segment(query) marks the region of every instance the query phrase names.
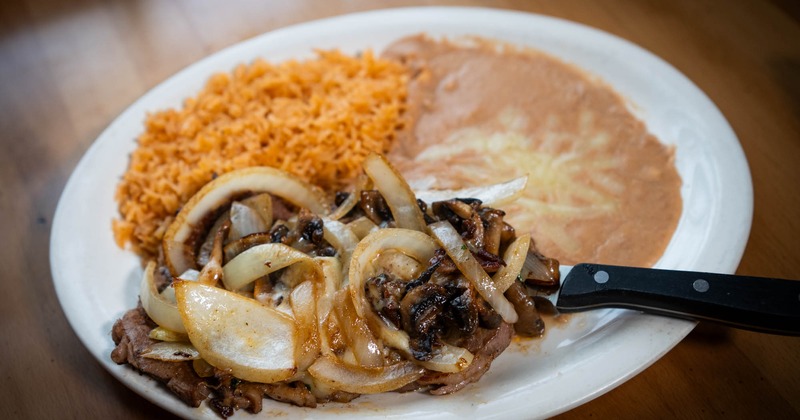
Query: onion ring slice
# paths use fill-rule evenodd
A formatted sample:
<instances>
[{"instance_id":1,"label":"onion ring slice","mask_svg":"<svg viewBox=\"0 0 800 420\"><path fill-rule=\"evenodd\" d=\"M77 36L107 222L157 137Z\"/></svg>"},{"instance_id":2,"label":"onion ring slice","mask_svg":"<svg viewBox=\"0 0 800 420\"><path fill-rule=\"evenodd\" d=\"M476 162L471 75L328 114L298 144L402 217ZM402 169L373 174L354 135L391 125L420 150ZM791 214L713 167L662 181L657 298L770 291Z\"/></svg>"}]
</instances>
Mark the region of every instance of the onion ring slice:
<instances>
[{"instance_id":1,"label":"onion ring slice","mask_svg":"<svg viewBox=\"0 0 800 420\"><path fill-rule=\"evenodd\" d=\"M397 227L411 230L424 231L426 224L421 210L416 201L416 197L407 183L403 178L389 163L382 155L372 153L364 160L363 169L372 180L376 189L380 192L389 207Z\"/></svg>"},{"instance_id":2,"label":"onion ring slice","mask_svg":"<svg viewBox=\"0 0 800 420\"><path fill-rule=\"evenodd\" d=\"M352 254L358 244L359 239L349 226L336 220L323 218L323 238L335 248L339 255L339 260L342 261L342 267L343 273L348 273L350 262ZM347 279L344 279L344 283L347 284Z\"/></svg>"},{"instance_id":3,"label":"onion ring slice","mask_svg":"<svg viewBox=\"0 0 800 420\"><path fill-rule=\"evenodd\" d=\"M410 362L402 362L382 367L363 367L347 364L331 355L323 355L310 366L308 371L316 380L329 387L349 392L361 394L373 394L391 391L402 387L420 378L424 373L424 369Z\"/></svg>"},{"instance_id":4,"label":"onion ring slice","mask_svg":"<svg viewBox=\"0 0 800 420\"><path fill-rule=\"evenodd\" d=\"M268 167L252 167L230 172L220 176L203 187L184 205L165 233L163 239L165 261L171 273L177 275L190 268L195 268L193 256L195 245L194 230L201 226L206 216L242 194L257 192L268 192L285 199L298 207L307 208L315 214L327 214L329 209L325 195L317 188L284 171Z\"/></svg>"},{"instance_id":5,"label":"onion ring slice","mask_svg":"<svg viewBox=\"0 0 800 420\"><path fill-rule=\"evenodd\" d=\"M220 369L228 369L235 377L254 382L272 383L288 379L297 372L295 353L297 335L294 320L278 311L261 304L257 301L220 288L194 282L177 281L175 287L179 310L191 343L208 363Z\"/></svg>"},{"instance_id":6,"label":"onion ring slice","mask_svg":"<svg viewBox=\"0 0 800 420\"><path fill-rule=\"evenodd\" d=\"M320 266L308 255L289 246L278 243L271 243L254 246L241 253L223 266L223 283L226 289L235 291L263 276L283 268L295 265L299 266L296 273L297 277L292 283L286 286L292 287L307 280L312 280L316 282L322 279L322 271Z\"/></svg>"},{"instance_id":7,"label":"onion ring slice","mask_svg":"<svg viewBox=\"0 0 800 420\"><path fill-rule=\"evenodd\" d=\"M142 306L149 317L158 325L172 331L185 334L187 332L182 321L176 304L167 301L157 290L154 280L154 274L156 265L154 261L150 261L146 266L144 272L140 285L140 299Z\"/></svg>"},{"instance_id":8,"label":"onion ring slice","mask_svg":"<svg viewBox=\"0 0 800 420\"><path fill-rule=\"evenodd\" d=\"M508 247L503 256L503 260L507 263L502 267L493 275L492 280L499 293L503 293L516 281L520 274L524 265L526 258L530 242L530 234L523 234L515 239Z\"/></svg>"}]
</instances>

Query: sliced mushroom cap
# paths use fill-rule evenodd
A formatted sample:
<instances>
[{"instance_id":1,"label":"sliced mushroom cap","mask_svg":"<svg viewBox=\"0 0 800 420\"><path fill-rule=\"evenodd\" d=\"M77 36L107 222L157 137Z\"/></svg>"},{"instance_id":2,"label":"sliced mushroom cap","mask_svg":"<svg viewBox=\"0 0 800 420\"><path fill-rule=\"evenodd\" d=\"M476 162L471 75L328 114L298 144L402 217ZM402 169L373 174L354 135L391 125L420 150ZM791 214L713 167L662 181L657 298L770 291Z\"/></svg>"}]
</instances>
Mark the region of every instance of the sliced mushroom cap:
<instances>
[{"instance_id":1,"label":"sliced mushroom cap","mask_svg":"<svg viewBox=\"0 0 800 420\"><path fill-rule=\"evenodd\" d=\"M360 192L360 198L359 205L368 219L378 226L385 226L393 220L391 212L385 200L377 190L365 190Z\"/></svg>"},{"instance_id":2,"label":"sliced mushroom cap","mask_svg":"<svg viewBox=\"0 0 800 420\"><path fill-rule=\"evenodd\" d=\"M444 287L431 283L426 283L409 291L400 303L400 308L404 330L408 332L410 337L410 347L412 355L416 360L427 361L432 358L432 351L443 322L442 316L447 302L447 294Z\"/></svg>"},{"instance_id":3,"label":"sliced mushroom cap","mask_svg":"<svg viewBox=\"0 0 800 420\"><path fill-rule=\"evenodd\" d=\"M546 257L538 252L532 239L531 239L523 268L520 274L521 278L529 285L533 287L556 288L559 286L560 282L559 262L555 259Z\"/></svg>"},{"instance_id":4,"label":"sliced mushroom cap","mask_svg":"<svg viewBox=\"0 0 800 420\"><path fill-rule=\"evenodd\" d=\"M524 285L520 282L516 281L506 290L505 295L513 305L519 317L518 321L514 324L514 328L517 334L528 337L538 337L544 334L545 325L539 314L534 300L526 294Z\"/></svg>"}]
</instances>

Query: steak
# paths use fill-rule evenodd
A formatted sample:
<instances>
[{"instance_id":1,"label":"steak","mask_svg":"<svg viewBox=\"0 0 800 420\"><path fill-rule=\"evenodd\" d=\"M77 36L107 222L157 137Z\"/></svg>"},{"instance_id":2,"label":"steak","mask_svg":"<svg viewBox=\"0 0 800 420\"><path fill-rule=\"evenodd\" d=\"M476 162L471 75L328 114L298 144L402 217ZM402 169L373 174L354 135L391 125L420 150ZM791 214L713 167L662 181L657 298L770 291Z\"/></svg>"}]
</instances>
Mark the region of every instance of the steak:
<instances>
[{"instance_id":1,"label":"steak","mask_svg":"<svg viewBox=\"0 0 800 420\"><path fill-rule=\"evenodd\" d=\"M493 360L507 348L514 334L514 327L510 324L504 322L494 329L487 329L481 328L469 338L469 342L465 343L464 347L473 352L474 358L471 364L464 371L453 373L431 372L420 378L417 382L420 386L431 386L429 393L436 395L444 395L459 391L469 384L479 380L489 368Z\"/></svg>"},{"instance_id":2,"label":"steak","mask_svg":"<svg viewBox=\"0 0 800 420\"><path fill-rule=\"evenodd\" d=\"M162 383L177 396L187 404L193 407L197 407L210 395L209 384L195 372L190 361L180 362L168 362L142 357L141 354L145 352L158 341L149 338L149 333L156 325L149 318L140 305L130 310L115 323L112 329L112 337L116 346L111 355L111 359L118 364L127 363L139 371L148 375Z\"/></svg>"}]
</instances>

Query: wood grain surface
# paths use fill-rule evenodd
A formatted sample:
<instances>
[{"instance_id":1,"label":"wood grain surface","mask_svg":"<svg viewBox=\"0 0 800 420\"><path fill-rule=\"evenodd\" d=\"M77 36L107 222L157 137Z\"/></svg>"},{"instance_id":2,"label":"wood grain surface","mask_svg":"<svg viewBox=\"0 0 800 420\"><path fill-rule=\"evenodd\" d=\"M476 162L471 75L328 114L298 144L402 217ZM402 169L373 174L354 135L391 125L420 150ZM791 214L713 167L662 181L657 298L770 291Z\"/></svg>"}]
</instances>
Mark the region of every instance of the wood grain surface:
<instances>
[{"instance_id":1,"label":"wood grain surface","mask_svg":"<svg viewBox=\"0 0 800 420\"><path fill-rule=\"evenodd\" d=\"M170 416L115 380L91 356L68 325L53 289L48 251L51 223L59 195L76 163L101 131L127 106L158 83L189 64L227 46L274 29L309 20L377 8L419 5L470 5L513 9L554 16L586 24L628 39L668 61L706 92L734 127L750 163L755 193L755 211L750 238L738 274L800 279L800 3L792 1L593 0L537 1L352 1L76 0L12 0L0 2L0 234L0 283L5 300L0 306L0 418L146 418ZM800 338L763 335L701 324L687 338L647 370L600 397L559 416L564 419L593 418L800 418Z\"/></svg>"}]
</instances>

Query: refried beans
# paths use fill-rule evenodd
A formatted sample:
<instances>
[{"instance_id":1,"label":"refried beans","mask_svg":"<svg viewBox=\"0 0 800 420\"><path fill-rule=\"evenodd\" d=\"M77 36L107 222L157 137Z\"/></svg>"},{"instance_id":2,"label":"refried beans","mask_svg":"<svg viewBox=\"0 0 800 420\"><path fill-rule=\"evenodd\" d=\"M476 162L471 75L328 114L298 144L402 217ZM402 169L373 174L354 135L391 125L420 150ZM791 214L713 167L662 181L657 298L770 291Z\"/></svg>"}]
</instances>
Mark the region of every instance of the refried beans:
<instances>
[{"instance_id":1,"label":"refried beans","mask_svg":"<svg viewBox=\"0 0 800 420\"><path fill-rule=\"evenodd\" d=\"M389 46L383 56L403 61L411 73L408 101L409 124L388 155L404 176L419 187L455 188L498 182L527 174L530 178L523 196L514 205L506 206L507 220L519 230L530 230L540 251L567 264L587 262L641 266L652 266L663 253L677 225L682 206L680 191L681 180L674 165L674 150L660 143L627 108L624 99L607 85L576 68L540 52L513 48L474 38L466 42L437 41L421 35L402 39Z\"/></svg>"}]
</instances>

